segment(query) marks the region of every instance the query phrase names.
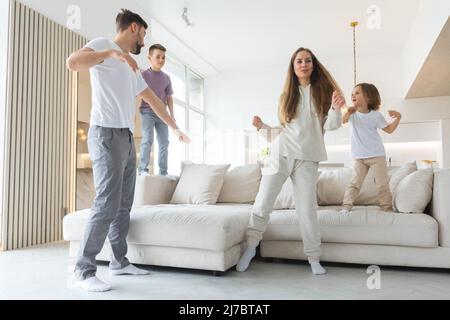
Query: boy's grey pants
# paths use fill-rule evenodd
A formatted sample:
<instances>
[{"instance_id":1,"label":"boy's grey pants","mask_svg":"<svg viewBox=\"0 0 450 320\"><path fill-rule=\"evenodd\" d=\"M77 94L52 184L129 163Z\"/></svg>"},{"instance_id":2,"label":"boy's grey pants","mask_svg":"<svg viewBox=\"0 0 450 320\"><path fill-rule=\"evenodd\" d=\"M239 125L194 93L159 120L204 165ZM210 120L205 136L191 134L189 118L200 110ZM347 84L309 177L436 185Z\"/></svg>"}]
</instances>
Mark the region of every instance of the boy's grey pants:
<instances>
[{"instance_id":1,"label":"boy's grey pants","mask_svg":"<svg viewBox=\"0 0 450 320\"><path fill-rule=\"evenodd\" d=\"M108 235L112 250L110 269L121 269L130 264L126 257L127 249L126 239L129 227L130 213L134 197L136 174L136 157L133 136L128 128L119 129L96 126L91 126L88 135L88 142L89 154L93 164L93 175L96 194L80 247L79 255L75 269L75 279L83 280L96 275L96 257L100 252Z\"/></svg>"},{"instance_id":2,"label":"boy's grey pants","mask_svg":"<svg viewBox=\"0 0 450 320\"><path fill-rule=\"evenodd\" d=\"M299 221L299 231L302 237L305 253L308 257L309 262L315 262L319 261L321 250L320 251L321 239L317 215L317 203L316 192L318 176L318 162L306 161L294 159L289 159L280 155L276 170L269 174L263 174L259 191L254 204L247 231L247 246L251 246L255 247L259 244L266 229L276 199L284 183L288 177L291 177L297 216Z\"/></svg>"}]
</instances>

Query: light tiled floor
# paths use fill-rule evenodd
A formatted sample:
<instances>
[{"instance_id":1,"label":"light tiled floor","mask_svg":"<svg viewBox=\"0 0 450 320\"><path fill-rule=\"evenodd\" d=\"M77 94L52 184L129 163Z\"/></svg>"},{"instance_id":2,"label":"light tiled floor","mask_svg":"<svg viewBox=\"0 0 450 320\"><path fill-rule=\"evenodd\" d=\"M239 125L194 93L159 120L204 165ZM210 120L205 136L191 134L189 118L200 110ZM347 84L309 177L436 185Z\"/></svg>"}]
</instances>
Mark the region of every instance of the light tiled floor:
<instances>
[{"instance_id":1,"label":"light tiled floor","mask_svg":"<svg viewBox=\"0 0 450 320\"><path fill-rule=\"evenodd\" d=\"M368 266L323 263L329 274L322 276L313 276L306 262L270 262L260 259L255 260L247 272L241 273L231 270L219 277L214 277L211 272L195 270L148 266L140 266L152 272L149 276L131 276L109 277L107 263L99 263L98 276L112 285L114 290L104 293L87 293L70 285L70 264L74 262L68 258L68 244L63 242L44 246L0 253L0 299L163 299L167 300L188 299L222 300L239 299L245 300L272 299L278 300L303 299L450 299L450 270L381 267L381 290L368 290L366 283L370 274L366 273Z\"/></svg>"}]
</instances>

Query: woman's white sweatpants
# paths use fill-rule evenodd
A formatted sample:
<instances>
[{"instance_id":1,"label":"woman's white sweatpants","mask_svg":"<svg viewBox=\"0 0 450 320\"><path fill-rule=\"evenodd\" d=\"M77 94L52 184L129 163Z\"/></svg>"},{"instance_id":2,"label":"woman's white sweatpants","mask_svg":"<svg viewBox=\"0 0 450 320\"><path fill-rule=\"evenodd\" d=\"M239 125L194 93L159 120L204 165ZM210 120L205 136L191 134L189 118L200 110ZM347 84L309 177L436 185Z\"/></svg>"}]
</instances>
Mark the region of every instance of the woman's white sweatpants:
<instances>
[{"instance_id":1,"label":"woman's white sweatpants","mask_svg":"<svg viewBox=\"0 0 450 320\"><path fill-rule=\"evenodd\" d=\"M304 247L304 251L308 258L309 262L318 262L321 252L320 248L321 240L317 215L317 204L316 191L318 176L318 162L290 159L286 157L280 157L275 170L269 170L269 173L263 173L259 191L255 200L251 215L247 232L247 246L257 247L266 229L276 199L284 183L289 176L292 180L294 197L299 224L299 231L302 237Z\"/></svg>"}]
</instances>

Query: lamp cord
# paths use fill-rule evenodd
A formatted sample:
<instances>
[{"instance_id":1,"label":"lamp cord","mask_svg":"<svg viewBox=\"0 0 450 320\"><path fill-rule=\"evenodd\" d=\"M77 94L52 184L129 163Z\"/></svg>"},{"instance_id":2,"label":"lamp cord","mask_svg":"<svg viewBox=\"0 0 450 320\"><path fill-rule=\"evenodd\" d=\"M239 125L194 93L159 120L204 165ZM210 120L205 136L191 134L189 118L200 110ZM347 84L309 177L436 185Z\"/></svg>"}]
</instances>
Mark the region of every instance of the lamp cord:
<instances>
[{"instance_id":1,"label":"lamp cord","mask_svg":"<svg viewBox=\"0 0 450 320\"><path fill-rule=\"evenodd\" d=\"M353 28L353 44L354 62L354 82L354 86L356 86L356 33L355 28L356 30L356 26L354 23Z\"/></svg>"}]
</instances>

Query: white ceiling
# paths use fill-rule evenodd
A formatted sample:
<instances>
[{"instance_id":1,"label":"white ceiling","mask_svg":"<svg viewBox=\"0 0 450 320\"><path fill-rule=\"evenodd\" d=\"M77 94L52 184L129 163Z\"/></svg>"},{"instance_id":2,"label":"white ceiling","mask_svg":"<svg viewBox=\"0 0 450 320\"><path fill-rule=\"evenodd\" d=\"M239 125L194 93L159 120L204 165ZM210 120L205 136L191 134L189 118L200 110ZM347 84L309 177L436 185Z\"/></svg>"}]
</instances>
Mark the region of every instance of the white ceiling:
<instances>
[{"instance_id":1,"label":"white ceiling","mask_svg":"<svg viewBox=\"0 0 450 320\"><path fill-rule=\"evenodd\" d=\"M419 6L420 0L314 0L308 1L298 0L143 0L136 0L151 16L210 64L219 71L246 68L265 67L285 64L294 50L301 46L311 48L320 59L350 58L353 54L352 28L348 24L353 20L359 21L360 25L357 29L357 55L368 55L401 51ZM369 16L366 9L375 3L380 9L381 30L369 30L366 24ZM182 10L185 5L189 10L189 18L196 26L187 28L181 17Z\"/></svg>"}]
</instances>

